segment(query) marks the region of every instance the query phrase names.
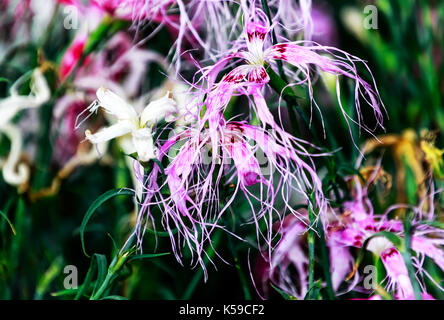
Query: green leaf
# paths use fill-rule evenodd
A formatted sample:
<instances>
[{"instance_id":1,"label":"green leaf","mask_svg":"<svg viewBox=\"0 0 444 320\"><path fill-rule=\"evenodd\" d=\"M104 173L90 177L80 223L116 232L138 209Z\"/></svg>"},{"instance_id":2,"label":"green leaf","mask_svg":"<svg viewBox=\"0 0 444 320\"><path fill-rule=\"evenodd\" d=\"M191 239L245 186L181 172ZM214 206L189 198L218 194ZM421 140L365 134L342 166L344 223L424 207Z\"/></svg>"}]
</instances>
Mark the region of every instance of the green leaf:
<instances>
[{"instance_id":1,"label":"green leaf","mask_svg":"<svg viewBox=\"0 0 444 320\"><path fill-rule=\"evenodd\" d=\"M324 280L325 280L328 298L331 300L335 300L335 295L332 282L330 270L330 259L329 250L326 243L324 232L324 228L320 219L318 222L318 231L320 243L321 260L321 264L324 276Z\"/></svg>"},{"instance_id":2,"label":"green leaf","mask_svg":"<svg viewBox=\"0 0 444 320\"><path fill-rule=\"evenodd\" d=\"M111 296L107 296L100 299L101 300L128 300L128 299L122 296L116 295L109 295Z\"/></svg>"},{"instance_id":3,"label":"green leaf","mask_svg":"<svg viewBox=\"0 0 444 320\"><path fill-rule=\"evenodd\" d=\"M56 291L58 292L53 292L52 291L51 296L56 297L70 296L73 295L77 293L79 289L65 289L67 290Z\"/></svg>"},{"instance_id":4,"label":"green leaf","mask_svg":"<svg viewBox=\"0 0 444 320\"><path fill-rule=\"evenodd\" d=\"M310 286L306 295L304 298L304 300L319 300L321 288L322 288L322 284L320 280L319 280L315 282Z\"/></svg>"},{"instance_id":5,"label":"green leaf","mask_svg":"<svg viewBox=\"0 0 444 320\"><path fill-rule=\"evenodd\" d=\"M105 256L101 254L95 254L95 255L97 262L97 278L94 287L93 293L95 293L104 281L108 271L107 268L108 267L107 262L106 256Z\"/></svg>"},{"instance_id":6,"label":"green leaf","mask_svg":"<svg viewBox=\"0 0 444 320\"><path fill-rule=\"evenodd\" d=\"M25 208L25 202L20 196L17 201L17 205L16 205L14 221L17 232L17 236L16 236L11 239L10 254L9 261L10 259L11 268L14 269L19 265L19 257L21 252L23 252L21 249L25 242L26 231L27 227L27 218Z\"/></svg>"},{"instance_id":7,"label":"green leaf","mask_svg":"<svg viewBox=\"0 0 444 320\"><path fill-rule=\"evenodd\" d=\"M138 260L145 259L150 259L158 257L165 256L170 254L170 252L165 252L167 253L150 254L145 254L133 256L128 259L128 261Z\"/></svg>"},{"instance_id":8,"label":"green leaf","mask_svg":"<svg viewBox=\"0 0 444 320\"><path fill-rule=\"evenodd\" d=\"M87 225L90 219L94 213L103 203L112 198L116 196L123 195L134 195L134 191L127 189L113 189L106 192L97 198L92 204L87 211L82 221L80 229L80 234L82 249L85 255L89 257L86 251L84 240L84 232Z\"/></svg>"},{"instance_id":9,"label":"green leaf","mask_svg":"<svg viewBox=\"0 0 444 320\"><path fill-rule=\"evenodd\" d=\"M87 273L85 279L83 283L78 290L76 295L73 299L77 300L82 297L82 295L86 292L93 280L93 278L96 272L96 260L94 259L92 259Z\"/></svg>"},{"instance_id":10,"label":"green leaf","mask_svg":"<svg viewBox=\"0 0 444 320\"><path fill-rule=\"evenodd\" d=\"M91 33L85 46L84 54L87 55L98 49L102 45L115 34L119 31L125 29L130 25L126 21L113 19L113 18L108 16L104 18L97 28Z\"/></svg>"},{"instance_id":11,"label":"green leaf","mask_svg":"<svg viewBox=\"0 0 444 320\"><path fill-rule=\"evenodd\" d=\"M415 271L412 264L412 259L410 251L411 247L411 243L412 229L410 218L406 217L404 220L404 243L403 247L400 251L405 263L408 271L410 280L414 291L414 296L416 300L422 300L421 289L418 282L416 278Z\"/></svg>"},{"instance_id":12,"label":"green leaf","mask_svg":"<svg viewBox=\"0 0 444 320\"><path fill-rule=\"evenodd\" d=\"M82 297L83 294L86 293L90 285L93 281L94 275L95 275L97 271L98 273L103 272L103 263L105 260L105 271L106 269L106 257L100 254L93 254L89 268L87 274L83 283L78 290L76 295L74 299L77 300ZM98 276L98 280L100 278L99 277L103 277L102 275ZM97 282L94 289L95 290L98 285L97 286Z\"/></svg>"},{"instance_id":13,"label":"green leaf","mask_svg":"<svg viewBox=\"0 0 444 320\"><path fill-rule=\"evenodd\" d=\"M270 283L273 289L277 291L285 300L298 300L297 298L288 294L276 286L274 284Z\"/></svg>"},{"instance_id":14,"label":"green leaf","mask_svg":"<svg viewBox=\"0 0 444 320\"><path fill-rule=\"evenodd\" d=\"M59 275L62 269L63 259L61 256L58 256L39 280L37 285L35 294L34 299L36 300L40 300L44 295L48 289L53 280Z\"/></svg>"},{"instance_id":15,"label":"green leaf","mask_svg":"<svg viewBox=\"0 0 444 320\"><path fill-rule=\"evenodd\" d=\"M0 216L2 216L6 221L9 225L14 235L16 235L16 231L13 225L7 216L4 212L0 210Z\"/></svg>"}]
</instances>

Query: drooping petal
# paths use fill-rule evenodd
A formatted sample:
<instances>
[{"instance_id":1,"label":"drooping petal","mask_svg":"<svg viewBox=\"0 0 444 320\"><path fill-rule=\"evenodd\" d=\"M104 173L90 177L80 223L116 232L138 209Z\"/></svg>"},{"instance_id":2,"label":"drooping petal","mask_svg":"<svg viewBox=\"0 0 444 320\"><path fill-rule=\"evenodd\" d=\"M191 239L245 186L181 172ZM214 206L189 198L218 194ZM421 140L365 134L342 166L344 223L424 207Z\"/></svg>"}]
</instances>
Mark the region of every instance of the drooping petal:
<instances>
[{"instance_id":1,"label":"drooping petal","mask_svg":"<svg viewBox=\"0 0 444 320\"><path fill-rule=\"evenodd\" d=\"M252 186L258 182L258 178L261 174L259 165L257 160L249 149L246 143L239 141L237 141L231 144L231 156L233 159L238 172L238 175L241 181L242 185L247 186Z\"/></svg>"},{"instance_id":2,"label":"drooping petal","mask_svg":"<svg viewBox=\"0 0 444 320\"><path fill-rule=\"evenodd\" d=\"M400 299L407 299L410 297L414 296L413 288L409 278L407 268L402 257L398 251L394 248L389 248L381 253L381 259L384 265L388 275L389 279L389 286L394 286L397 290L397 294Z\"/></svg>"},{"instance_id":3,"label":"drooping petal","mask_svg":"<svg viewBox=\"0 0 444 320\"><path fill-rule=\"evenodd\" d=\"M97 133L92 134L90 130L85 130L86 139L88 139L91 143L95 144L108 141L117 137L119 137L131 132L134 126L131 122L127 120L128 121L120 121L115 124L105 128L101 129Z\"/></svg>"},{"instance_id":4,"label":"drooping petal","mask_svg":"<svg viewBox=\"0 0 444 320\"><path fill-rule=\"evenodd\" d=\"M26 100L24 104L24 100L22 97L18 97L12 96L0 101L0 128L9 123L20 110L22 105L26 105Z\"/></svg>"}]
</instances>

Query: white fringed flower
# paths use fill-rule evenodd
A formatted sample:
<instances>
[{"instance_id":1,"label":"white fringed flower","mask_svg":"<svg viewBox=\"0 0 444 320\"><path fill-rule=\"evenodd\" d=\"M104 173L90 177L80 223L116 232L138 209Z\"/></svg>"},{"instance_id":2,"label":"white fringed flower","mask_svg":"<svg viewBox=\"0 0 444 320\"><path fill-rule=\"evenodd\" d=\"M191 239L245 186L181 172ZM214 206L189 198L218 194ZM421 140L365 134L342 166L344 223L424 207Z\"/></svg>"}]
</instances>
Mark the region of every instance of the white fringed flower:
<instances>
[{"instance_id":1,"label":"white fringed flower","mask_svg":"<svg viewBox=\"0 0 444 320\"><path fill-rule=\"evenodd\" d=\"M2 170L3 177L6 182L12 185L17 186L25 184L28 180L30 171L27 165L23 163L19 163L22 147L22 135L20 129L10 121L22 110L30 108L37 108L49 100L50 96L50 91L46 81L40 69L36 69L32 72L31 79L31 91L29 95L25 96L19 94L18 89L29 76L24 76L17 81L10 89L10 96L0 101L0 132L7 136L10 141L11 147L7 159L0 159L0 167Z\"/></svg>"},{"instance_id":2,"label":"white fringed flower","mask_svg":"<svg viewBox=\"0 0 444 320\"><path fill-rule=\"evenodd\" d=\"M163 119L169 121L171 117L176 111L176 103L169 97L169 92L162 98L152 101L146 106L140 114L137 113L133 106L111 91L103 88L98 89L96 94L98 99L89 109L90 112L94 112L101 106L108 114L113 115L117 122L108 127L104 128L93 134L88 129L85 133L86 137L91 143L95 144L111 140L112 139L130 134L132 139L132 144L139 160L144 162L157 157L157 149L154 145L152 134L152 127Z\"/></svg>"}]
</instances>

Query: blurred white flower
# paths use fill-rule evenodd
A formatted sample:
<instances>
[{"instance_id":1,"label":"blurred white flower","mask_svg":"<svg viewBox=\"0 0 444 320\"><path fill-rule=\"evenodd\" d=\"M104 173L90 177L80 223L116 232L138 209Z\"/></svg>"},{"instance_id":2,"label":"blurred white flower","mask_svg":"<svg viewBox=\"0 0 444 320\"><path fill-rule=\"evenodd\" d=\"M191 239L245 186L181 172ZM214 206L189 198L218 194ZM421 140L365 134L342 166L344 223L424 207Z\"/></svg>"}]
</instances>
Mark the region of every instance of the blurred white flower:
<instances>
[{"instance_id":1,"label":"blurred white flower","mask_svg":"<svg viewBox=\"0 0 444 320\"><path fill-rule=\"evenodd\" d=\"M29 75L22 76L10 89L10 96L4 99L0 100L0 132L7 136L10 141L11 147L7 159L0 159L0 166L5 181L10 184L16 186L25 184L29 178L29 167L24 163L19 163L22 147L22 134L20 130L16 125L12 123L13 118L21 111L28 108L37 108L49 100L50 96L50 91L46 81L40 69L36 69L31 73L30 92L28 96L20 95L18 91L24 81L28 79Z\"/></svg>"},{"instance_id":2,"label":"blurred white flower","mask_svg":"<svg viewBox=\"0 0 444 320\"><path fill-rule=\"evenodd\" d=\"M157 149L154 145L152 133L152 127L163 119L168 122L172 121L171 116L175 113L177 108L174 100L170 99L168 92L164 97L152 101L144 108L140 114L137 113L134 107L113 92L102 87L96 91L98 100L87 109L91 112L95 112L100 106L109 114L113 116L117 121L109 127L104 128L93 134L87 129L85 133L86 137L91 143L95 144L107 141L130 134L134 152L137 152L139 160L144 162L157 157ZM130 148L126 148L125 152L128 152Z\"/></svg>"}]
</instances>

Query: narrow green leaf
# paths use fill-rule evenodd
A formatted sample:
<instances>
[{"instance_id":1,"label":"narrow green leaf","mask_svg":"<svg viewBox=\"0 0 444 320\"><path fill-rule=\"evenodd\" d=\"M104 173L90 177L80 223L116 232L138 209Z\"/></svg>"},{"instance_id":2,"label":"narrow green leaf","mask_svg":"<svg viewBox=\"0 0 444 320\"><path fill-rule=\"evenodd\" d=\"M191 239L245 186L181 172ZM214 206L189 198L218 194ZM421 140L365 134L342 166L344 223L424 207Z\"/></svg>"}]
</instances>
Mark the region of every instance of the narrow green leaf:
<instances>
[{"instance_id":1,"label":"narrow green leaf","mask_svg":"<svg viewBox=\"0 0 444 320\"><path fill-rule=\"evenodd\" d=\"M285 292L276 286L272 283L270 283L273 289L277 291L285 300L298 300L297 298L290 295Z\"/></svg>"},{"instance_id":2,"label":"narrow green leaf","mask_svg":"<svg viewBox=\"0 0 444 320\"><path fill-rule=\"evenodd\" d=\"M2 216L6 221L9 225L14 235L16 235L16 231L13 225L7 216L4 212L0 210L0 216Z\"/></svg>"},{"instance_id":3,"label":"narrow green leaf","mask_svg":"<svg viewBox=\"0 0 444 320\"><path fill-rule=\"evenodd\" d=\"M138 260L145 259L150 259L159 257L168 255L171 253L169 252L165 252L167 253L150 254L145 254L133 256L128 259L128 261Z\"/></svg>"},{"instance_id":4,"label":"narrow green leaf","mask_svg":"<svg viewBox=\"0 0 444 320\"><path fill-rule=\"evenodd\" d=\"M421 288L420 287L415 275L415 272L412 263L412 259L410 251L411 247L411 240L412 230L411 223L409 217L406 217L404 221L404 245L401 251L401 254L404 259L405 264L406 264L409 275L410 280L414 291L414 296L416 300L422 300Z\"/></svg>"},{"instance_id":5,"label":"narrow green leaf","mask_svg":"<svg viewBox=\"0 0 444 320\"><path fill-rule=\"evenodd\" d=\"M41 300L44 295L47 291L49 287L52 282L60 273L62 269L63 259L61 256L58 256L39 280L37 285L35 294L34 299L37 300Z\"/></svg>"},{"instance_id":6,"label":"narrow green leaf","mask_svg":"<svg viewBox=\"0 0 444 320\"><path fill-rule=\"evenodd\" d=\"M93 278L97 270L96 267L96 263L97 265L96 259L91 259L90 266L87 272L85 279L83 283L78 290L76 295L74 299L77 300L82 297L82 295L86 292L93 280Z\"/></svg>"},{"instance_id":7,"label":"narrow green leaf","mask_svg":"<svg viewBox=\"0 0 444 320\"><path fill-rule=\"evenodd\" d=\"M128 300L128 299L122 296L116 295L109 295L111 296L107 296L100 299L101 300Z\"/></svg>"},{"instance_id":8,"label":"narrow green leaf","mask_svg":"<svg viewBox=\"0 0 444 320\"><path fill-rule=\"evenodd\" d=\"M83 294L87 292L90 286L93 282L94 276L97 272L97 278L94 286L93 293L103 282L106 277L107 273L107 261L105 256L101 254L97 254L93 254L87 274L83 283L77 291L77 293L74 299L77 300L82 297Z\"/></svg>"},{"instance_id":9,"label":"narrow green leaf","mask_svg":"<svg viewBox=\"0 0 444 320\"><path fill-rule=\"evenodd\" d=\"M84 240L84 232L87 225L90 219L94 213L103 203L112 198L116 196L125 195L134 195L134 191L127 189L113 189L106 192L97 198L92 204L87 211L82 221L80 229L80 234L82 249L85 255L89 257L86 251Z\"/></svg>"},{"instance_id":10,"label":"narrow green leaf","mask_svg":"<svg viewBox=\"0 0 444 320\"><path fill-rule=\"evenodd\" d=\"M52 291L51 296L55 297L59 297L70 296L77 294L77 293L79 289L65 289L67 290L56 291L58 292L53 292Z\"/></svg>"},{"instance_id":11,"label":"narrow green leaf","mask_svg":"<svg viewBox=\"0 0 444 320\"><path fill-rule=\"evenodd\" d=\"M96 258L97 262L97 278L94 287L93 294L97 291L100 286L104 281L106 277L107 273L107 268L108 268L106 256L102 254L94 254L93 258Z\"/></svg>"}]
</instances>

